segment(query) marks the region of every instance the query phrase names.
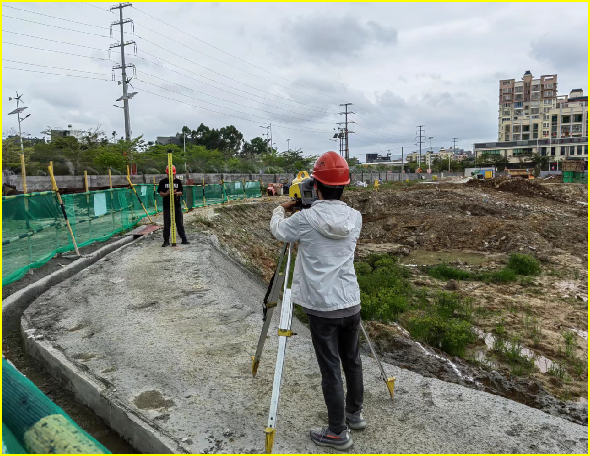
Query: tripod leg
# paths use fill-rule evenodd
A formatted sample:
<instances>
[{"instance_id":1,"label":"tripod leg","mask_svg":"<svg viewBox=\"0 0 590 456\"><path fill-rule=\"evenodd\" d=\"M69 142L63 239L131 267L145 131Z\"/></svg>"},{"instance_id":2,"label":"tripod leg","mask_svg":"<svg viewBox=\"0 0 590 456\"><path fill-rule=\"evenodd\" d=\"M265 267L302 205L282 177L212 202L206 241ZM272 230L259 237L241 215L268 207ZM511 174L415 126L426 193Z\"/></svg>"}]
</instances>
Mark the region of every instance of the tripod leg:
<instances>
[{"instance_id":1,"label":"tripod leg","mask_svg":"<svg viewBox=\"0 0 590 456\"><path fill-rule=\"evenodd\" d=\"M259 339L255 355L252 358L252 375L256 376L261 356L274 310L278 302L280 289L283 287L284 275L280 273L284 255L288 247L287 242L282 247L275 273L264 301L265 308L266 314L265 312L263 327Z\"/></svg>"},{"instance_id":2,"label":"tripod leg","mask_svg":"<svg viewBox=\"0 0 590 456\"><path fill-rule=\"evenodd\" d=\"M374 349L371 341L366 331L361 320L360 327L362 332L368 344L372 354L377 363L381 373L382 378L386 384L390 394L392 400L393 402L394 389L395 377L387 377L383 367Z\"/></svg>"},{"instance_id":3,"label":"tripod leg","mask_svg":"<svg viewBox=\"0 0 590 456\"><path fill-rule=\"evenodd\" d=\"M273 387L267 427L265 430L266 437L265 448L267 453L272 453L276 428L276 423L281 384L286 350L287 338L293 335L291 328L292 322L293 307L291 300L291 290L286 288L288 284L289 276L289 268L291 260L291 246L289 246L285 276L285 289L283 295L281 313L278 332L279 338L279 346L278 350L273 383Z\"/></svg>"}]
</instances>

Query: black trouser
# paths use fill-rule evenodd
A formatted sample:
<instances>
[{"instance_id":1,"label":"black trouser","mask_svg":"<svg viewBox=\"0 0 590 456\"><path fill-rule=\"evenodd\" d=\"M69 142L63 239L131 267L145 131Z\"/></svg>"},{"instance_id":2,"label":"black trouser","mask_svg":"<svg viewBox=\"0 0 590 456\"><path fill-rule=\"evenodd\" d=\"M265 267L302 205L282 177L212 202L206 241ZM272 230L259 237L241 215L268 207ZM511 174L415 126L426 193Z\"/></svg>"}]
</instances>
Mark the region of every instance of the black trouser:
<instances>
[{"instance_id":1,"label":"black trouser","mask_svg":"<svg viewBox=\"0 0 590 456\"><path fill-rule=\"evenodd\" d=\"M362 366L359 351L360 312L350 317L331 319L308 315L312 340L322 377L322 389L328 412L329 427L332 432L339 433L346 429L345 418L345 411L353 414L362 408L364 391L363 384ZM342 377L340 367L341 360L346 379L347 392L345 406Z\"/></svg>"},{"instance_id":2,"label":"black trouser","mask_svg":"<svg viewBox=\"0 0 590 456\"><path fill-rule=\"evenodd\" d=\"M176 224L177 236L184 240L186 239L186 235L184 230L182 209L180 204L175 204L175 220ZM164 241L170 241L170 231L171 223L170 210L170 206L166 207L166 204L164 204L163 212L164 218L164 229L163 233Z\"/></svg>"}]
</instances>

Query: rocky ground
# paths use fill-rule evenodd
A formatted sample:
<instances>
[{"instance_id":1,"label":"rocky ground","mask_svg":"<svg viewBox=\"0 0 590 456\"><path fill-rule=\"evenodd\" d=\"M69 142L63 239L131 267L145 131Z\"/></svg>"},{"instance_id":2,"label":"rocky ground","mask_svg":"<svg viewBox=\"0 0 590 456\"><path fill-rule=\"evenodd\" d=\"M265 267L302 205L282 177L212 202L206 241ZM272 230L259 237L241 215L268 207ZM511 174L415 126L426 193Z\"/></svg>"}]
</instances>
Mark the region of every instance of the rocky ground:
<instances>
[{"instance_id":1,"label":"rocky ground","mask_svg":"<svg viewBox=\"0 0 590 456\"><path fill-rule=\"evenodd\" d=\"M373 252L388 252L398 255L411 270L413 284L434 289L450 289L472 298L479 311L477 325L482 337L465 358L449 360L445 354L417 345L401 328L394 325L369 324L381 351L392 362L423 374L483 389L568 418L578 423L587 423L587 187L575 184L533 183L522 180L497 179L492 181L470 181L464 184L431 184L399 185L386 190L358 189L345 192L344 200L363 214L363 228L357 250L358 258ZM221 207L195 214L189 223L191 227L213 235L232 256L267 280L272 276L280 244L270 234L269 221L274 208L284 197L264 201ZM541 261L542 275L509 284L491 284L473 281L449 284L426 275L419 266L425 264L447 263L468 270L495 270L505 265L509 254L514 252L531 254ZM531 375L515 376L502 361L492 357L488 336L501 321L510 335L520 335L525 350L538 357L537 367ZM583 372L570 372L564 379L546 372L553 362L564 363L564 335L565 331L575 331L575 357L584 361ZM538 327L536 332L530 330L531 321Z\"/></svg>"}]
</instances>

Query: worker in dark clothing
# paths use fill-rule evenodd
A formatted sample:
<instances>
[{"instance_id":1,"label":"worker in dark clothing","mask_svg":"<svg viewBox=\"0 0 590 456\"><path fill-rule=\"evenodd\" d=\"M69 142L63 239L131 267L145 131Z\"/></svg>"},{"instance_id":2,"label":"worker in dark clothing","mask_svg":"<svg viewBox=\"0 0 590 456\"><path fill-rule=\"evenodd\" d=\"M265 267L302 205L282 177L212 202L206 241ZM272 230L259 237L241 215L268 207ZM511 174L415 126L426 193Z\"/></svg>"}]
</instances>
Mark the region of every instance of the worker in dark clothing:
<instances>
[{"instance_id":1,"label":"worker in dark clothing","mask_svg":"<svg viewBox=\"0 0 590 456\"><path fill-rule=\"evenodd\" d=\"M175 177L176 175L176 169L174 165L172 168L173 177L173 184L175 199L175 219L177 235L182 239L182 244L190 244L186 237L183 224L183 217L181 203L181 197L183 193L183 188L181 180ZM163 234L164 240L162 247L169 246L171 221L170 206L170 189L168 176L159 182L158 191L163 200L164 230ZM168 174L169 170L167 166L166 170L166 174Z\"/></svg>"}]
</instances>

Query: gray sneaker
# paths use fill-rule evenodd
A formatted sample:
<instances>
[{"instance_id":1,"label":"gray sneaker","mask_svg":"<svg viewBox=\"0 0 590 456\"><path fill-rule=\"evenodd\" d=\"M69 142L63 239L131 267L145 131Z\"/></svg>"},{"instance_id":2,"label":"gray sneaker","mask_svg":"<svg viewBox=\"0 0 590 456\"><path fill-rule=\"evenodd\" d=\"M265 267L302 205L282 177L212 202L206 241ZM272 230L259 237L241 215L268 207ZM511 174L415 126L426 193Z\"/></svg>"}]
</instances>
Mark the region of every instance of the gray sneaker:
<instances>
[{"instance_id":1,"label":"gray sneaker","mask_svg":"<svg viewBox=\"0 0 590 456\"><path fill-rule=\"evenodd\" d=\"M313 442L317 445L333 448L339 450L348 450L353 444L353 440L350 434L350 430L347 428L339 434L334 433L327 427L322 428L315 428L310 430L310 436Z\"/></svg>"},{"instance_id":2,"label":"gray sneaker","mask_svg":"<svg viewBox=\"0 0 590 456\"><path fill-rule=\"evenodd\" d=\"M346 422L352 430L362 430L366 428L367 423L363 416L360 410L352 414L347 412L346 413Z\"/></svg>"}]
</instances>

